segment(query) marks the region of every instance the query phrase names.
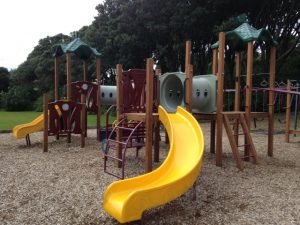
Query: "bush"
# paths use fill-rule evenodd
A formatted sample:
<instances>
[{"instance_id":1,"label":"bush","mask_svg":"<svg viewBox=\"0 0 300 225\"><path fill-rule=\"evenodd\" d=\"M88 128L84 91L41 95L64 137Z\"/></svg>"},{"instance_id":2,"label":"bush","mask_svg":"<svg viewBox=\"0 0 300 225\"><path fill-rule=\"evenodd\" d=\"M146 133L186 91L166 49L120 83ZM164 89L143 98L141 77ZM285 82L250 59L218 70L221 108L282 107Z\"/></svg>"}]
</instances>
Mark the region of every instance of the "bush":
<instances>
[{"instance_id":1,"label":"bush","mask_svg":"<svg viewBox=\"0 0 300 225\"><path fill-rule=\"evenodd\" d=\"M34 110L38 112L42 112L43 110L43 96L39 96L41 97L38 97L35 101L33 105Z\"/></svg>"},{"instance_id":2,"label":"bush","mask_svg":"<svg viewBox=\"0 0 300 225\"><path fill-rule=\"evenodd\" d=\"M33 102L36 98L36 94L31 87L21 86L13 86L8 89L8 92L4 93L1 94L1 103L4 109L8 111L21 111L32 110L33 108Z\"/></svg>"}]
</instances>

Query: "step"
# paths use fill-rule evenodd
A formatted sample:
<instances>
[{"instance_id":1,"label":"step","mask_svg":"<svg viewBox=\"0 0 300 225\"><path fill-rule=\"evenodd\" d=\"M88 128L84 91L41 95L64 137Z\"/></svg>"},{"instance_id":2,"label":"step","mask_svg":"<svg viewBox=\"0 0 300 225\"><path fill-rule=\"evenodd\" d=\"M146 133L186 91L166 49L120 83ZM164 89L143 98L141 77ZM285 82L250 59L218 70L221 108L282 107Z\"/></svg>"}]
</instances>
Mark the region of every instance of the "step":
<instances>
[{"instance_id":1,"label":"step","mask_svg":"<svg viewBox=\"0 0 300 225\"><path fill-rule=\"evenodd\" d=\"M107 157L106 160L105 158L103 158L107 161L107 159L108 158L114 159L114 160L118 161L123 162L123 160L111 155L105 154L105 157Z\"/></svg>"},{"instance_id":2,"label":"step","mask_svg":"<svg viewBox=\"0 0 300 225\"><path fill-rule=\"evenodd\" d=\"M108 139L108 142L112 142L115 143L119 144L126 145L126 142L124 142L112 139ZM109 144L110 143L108 143L108 144Z\"/></svg>"}]
</instances>

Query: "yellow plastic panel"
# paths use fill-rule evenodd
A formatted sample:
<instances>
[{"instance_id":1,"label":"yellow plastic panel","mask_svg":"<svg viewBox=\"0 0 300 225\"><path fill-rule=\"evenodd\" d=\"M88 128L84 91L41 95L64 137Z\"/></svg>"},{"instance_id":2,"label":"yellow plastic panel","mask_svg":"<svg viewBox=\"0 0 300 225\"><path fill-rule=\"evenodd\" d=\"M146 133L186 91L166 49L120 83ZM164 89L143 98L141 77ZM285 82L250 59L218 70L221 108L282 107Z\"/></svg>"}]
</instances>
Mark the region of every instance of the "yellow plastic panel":
<instances>
[{"instance_id":1,"label":"yellow plastic panel","mask_svg":"<svg viewBox=\"0 0 300 225\"><path fill-rule=\"evenodd\" d=\"M104 199L103 206L104 210L121 223L140 220L144 210L152 208L166 203L180 196L190 188L196 180L201 168L204 148L204 141L202 131L198 123L193 116L181 107L177 107L177 112L173 114L168 114L160 105L159 110L159 117L166 129L170 140L170 148L168 156L161 166L152 172L144 175L124 180L117 181L109 185L104 194Z\"/></svg>"}]
</instances>

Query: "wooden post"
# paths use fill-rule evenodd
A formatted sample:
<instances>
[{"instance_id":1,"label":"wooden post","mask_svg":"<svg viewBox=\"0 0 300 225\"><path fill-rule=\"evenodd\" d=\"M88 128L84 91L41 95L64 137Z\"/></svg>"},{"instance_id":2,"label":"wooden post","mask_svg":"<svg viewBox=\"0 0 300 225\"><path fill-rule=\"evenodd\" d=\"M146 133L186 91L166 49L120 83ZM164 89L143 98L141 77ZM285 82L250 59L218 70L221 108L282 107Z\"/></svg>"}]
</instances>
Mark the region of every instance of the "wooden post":
<instances>
[{"instance_id":1,"label":"wooden post","mask_svg":"<svg viewBox=\"0 0 300 225\"><path fill-rule=\"evenodd\" d=\"M216 121L214 117L210 122L211 122L210 131L210 153L214 154L215 152L215 144L216 132L215 134L216 126ZM213 49L213 58L212 69L212 73L215 75L217 75L218 67L218 49L216 48L217 49Z\"/></svg>"},{"instance_id":2,"label":"wooden post","mask_svg":"<svg viewBox=\"0 0 300 225\"><path fill-rule=\"evenodd\" d=\"M44 103L43 108L44 120L43 124L44 126L43 133L43 152L48 152L48 119L49 121L48 116L48 94L45 93L43 96L43 105Z\"/></svg>"},{"instance_id":3,"label":"wooden post","mask_svg":"<svg viewBox=\"0 0 300 225\"><path fill-rule=\"evenodd\" d=\"M286 118L285 135L285 142L288 143L289 143L290 126L291 110L291 93L288 92L287 94L286 103ZM287 91L291 91L291 82L292 81L288 80L287 87Z\"/></svg>"},{"instance_id":4,"label":"wooden post","mask_svg":"<svg viewBox=\"0 0 300 225\"><path fill-rule=\"evenodd\" d=\"M153 129L153 114L152 116L153 110L153 61L152 57L147 59L146 72L146 122L146 141L145 150L146 152L145 157L146 155L145 164L145 171L146 173L152 171L152 149Z\"/></svg>"},{"instance_id":5,"label":"wooden post","mask_svg":"<svg viewBox=\"0 0 300 225\"><path fill-rule=\"evenodd\" d=\"M59 88L59 68L58 70L59 62L59 57L57 56L55 57L54 66L54 87L55 97L55 101L59 100L59 90L58 92Z\"/></svg>"},{"instance_id":6,"label":"wooden post","mask_svg":"<svg viewBox=\"0 0 300 225\"><path fill-rule=\"evenodd\" d=\"M155 122L154 134L155 132L154 139L154 162L159 162L159 150L160 132L160 122L161 121L157 120ZM161 71L160 69L156 69L155 72L156 78L157 76L157 81L155 85L158 87L156 89L157 91L156 107L158 108L160 103L160 85L159 76L161 75Z\"/></svg>"},{"instance_id":7,"label":"wooden post","mask_svg":"<svg viewBox=\"0 0 300 225\"><path fill-rule=\"evenodd\" d=\"M268 156L272 157L273 155L273 145L274 125L274 91L269 91L269 100L268 115L269 119L268 130ZM269 73L270 71L269 80L269 87L270 89L274 89L275 87L275 79L276 59L276 47L271 47L270 52L270 58Z\"/></svg>"},{"instance_id":8,"label":"wooden post","mask_svg":"<svg viewBox=\"0 0 300 225\"><path fill-rule=\"evenodd\" d=\"M247 64L246 83L246 90L245 105L245 109L246 123L249 129L249 133L251 129L251 122L250 124L251 114L251 108L252 88L252 83L253 63L253 43L251 40L247 45ZM250 160L249 153L250 155L249 148L249 144L245 137L245 152L244 150L245 161L249 161Z\"/></svg>"},{"instance_id":9,"label":"wooden post","mask_svg":"<svg viewBox=\"0 0 300 225\"><path fill-rule=\"evenodd\" d=\"M81 94L81 104L82 108L81 113L81 121L80 119L81 125L81 148L84 148L85 146L85 140L86 124L86 109L85 111L86 103L85 105L86 96L83 94Z\"/></svg>"},{"instance_id":10,"label":"wooden post","mask_svg":"<svg viewBox=\"0 0 300 225\"><path fill-rule=\"evenodd\" d=\"M116 67L116 74L117 92L117 97L116 101L117 105L116 112L116 118L118 122L122 119L121 118L123 111L123 97L122 78L122 66L121 64L117 64ZM117 154L116 157L120 159L122 158L122 145L120 144L118 144ZM117 140L120 142L122 139L122 131L119 129L117 129ZM119 162L117 164L120 169L122 167L122 163L118 161Z\"/></svg>"},{"instance_id":11,"label":"wooden post","mask_svg":"<svg viewBox=\"0 0 300 225\"><path fill-rule=\"evenodd\" d=\"M85 59L83 62L83 81L87 81L87 77L88 69L87 61Z\"/></svg>"},{"instance_id":12,"label":"wooden post","mask_svg":"<svg viewBox=\"0 0 300 225\"><path fill-rule=\"evenodd\" d=\"M186 45L185 60L185 73L187 73L189 65L191 64L191 41L186 41Z\"/></svg>"},{"instance_id":13,"label":"wooden post","mask_svg":"<svg viewBox=\"0 0 300 225\"><path fill-rule=\"evenodd\" d=\"M225 45L225 33L220 31L219 36L219 49L218 74L218 81L217 98L217 102L216 121L217 125L216 140L216 165L218 166L222 166L222 148L223 142L222 144L223 126L223 103L224 75Z\"/></svg>"},{"instance_id":14,"label":"wooden post","mask_svg":"<svg viewBox=\"0 0 300 225\"><path fill-rule=\"evenodd\" d=\"M215 133L216 129L216 122L215 118L212 118L210 122L211 122L210 129L210 153L215 154L215 139L216 131Z\"/></svg>"},{"instance_id":15,"label":"wooden post","mask_svg":"<svg viewBox=\"0 0 300 225\"><path fill-rule=\"evenodd\" d=\"M66 53L66 57L67 71L67 100L71 100L71 53Z\"/></svg>"},{"instance_id":16,"label":"wooden post","mask_svg":"<svg viewBox=\"0 0 300 225\"><path fill-rule=\"evenodd\" d=\"M218 63L217 64L218 58L218 49L213 49L213 58L212 69L212 73L215 75L217 75Z\"/></svg>"},{"instance_id":17,"label":"wooden post","mask_svg":"<svg viewBox=\"0 0 300 225\"><path fill-rule=\"evenodd\" d=\"M241 54L240 52L236 52L235 55L235 77L236 75L235 82L235 98L234 107L234 111L240 111L240 100L241 82ZM238 142L239 136L238 138L239 128L239 120L237 117L234 122L234 134L235 140L238 146Z\"/></svg>"},{"instance_id":18,"label":"wooden post","mask_svg":"<svg viewBox=\"0 0 300 225\"><path fill-rule=\"evenodd\" d=\"M185 92L186 100L186 108L191 114L192 112L192 100L193 78L193 65L188 65L186 72L186 90L185 88L186 94Z\"/></svg>"},{"instance_id":19,"label":"wooden post","mask_svg":"<svg viewBox=\"0 0 300 225\"><path fill-rule=\"evenodd\" d=\"M97 85L98 89L97 98L97 127L97 140L100 140L100 136L101 122L101 61L98 57L96 60L96 69Z\"/></svg>"}]
</instances>

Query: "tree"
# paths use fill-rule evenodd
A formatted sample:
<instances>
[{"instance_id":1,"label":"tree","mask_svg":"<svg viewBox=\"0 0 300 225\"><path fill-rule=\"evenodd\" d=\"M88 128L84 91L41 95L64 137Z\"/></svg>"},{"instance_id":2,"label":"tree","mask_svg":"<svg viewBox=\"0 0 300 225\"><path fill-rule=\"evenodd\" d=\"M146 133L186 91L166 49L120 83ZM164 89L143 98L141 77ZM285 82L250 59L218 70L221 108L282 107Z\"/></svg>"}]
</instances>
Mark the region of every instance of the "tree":
<instances>
[{"instance_id":1,"label":"tree","mask_svg":"<svg viewBox=\"0 0 300 225\"><path fill-rule=\"evenodd\" d=\"M6 69L8 68L0 67L0 92L2 91L6 92L9 86L9 75L10 75L8 70Z\"/></svg>"}]
</instances>

